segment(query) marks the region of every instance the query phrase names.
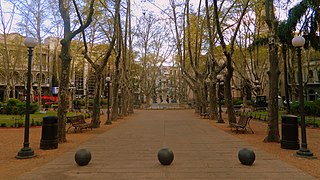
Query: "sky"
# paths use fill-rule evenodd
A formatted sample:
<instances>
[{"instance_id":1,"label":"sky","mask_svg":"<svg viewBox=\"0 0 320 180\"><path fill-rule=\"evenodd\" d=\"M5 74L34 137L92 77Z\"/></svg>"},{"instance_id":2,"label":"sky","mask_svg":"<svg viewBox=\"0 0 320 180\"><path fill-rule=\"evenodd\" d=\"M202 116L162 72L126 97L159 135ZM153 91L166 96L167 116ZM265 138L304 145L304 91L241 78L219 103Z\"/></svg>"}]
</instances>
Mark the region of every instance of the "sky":
<instances>
[{"instance_id":1,"label":"sky","mask_svg":"<svg viewBox=\"0 0 320 180\"><path fill-rule=\"evenodd\" d=\"M132 5L134 10L133 13L137 16L138 16L144 12L142 11L152 11L156 14L161 14L161 10L159 9L167 9L165 8L169 6L169 0L133 0L132 3L133 1ZM291 3L284 5L284 1L286 2L287 0L275 0L274 2L275 6L284 8L282 9L278 9L276 16L281 20L286 18L288 10L302 0L291 0ZM197 8L199 3L199 0L190 0L190 4ZM183 0L179 0L176 2L180 3L184 1ZM201 3L204 4L204 1ZM148 1L152 1L152 3L150 2Z\"/></svg>"},{"instance_id":2,"label":"sky","mask_svg":"<svg viewBox=\"0 0 320 180\"><path fill-rule=\"evenodd\" d=\"M145 11L151 11L155 13L156 14L161 14L161 10L163 10L167 8L170 4L169 5L169 0L133 0L132 3L133 9L134 9L133 13L137 16L139 16L139 14L141 14ZM190 0L190 4L194 5L196 7L198 6L199 0ZM185 1L181 0L175 0L177 3L178 4ZM149 2L150 1L152 2Z\"/></svg>"},{"instance_id":3,"label":"sky","mask_svg":"<svg viewBox=\"0 0 320 180\"><path fill-rule=\"evenodd\" d=\"M133 15L137 17L142 16L143 12L147 11L151 11L155 14L157 14L161 15L161 9L163 10L167 8L169 5L169 0L132 0L132 5ZM287 14L287 10L294 5L301 1L302 0L292 0L292 2L287 9L283 9L278 11L277 13L277 17L281 19L285 19ZM13 9L6 3L6 0L0 0L1 5L2 3L3 9L4 11ZM195 8L197 8L199 3L199 0L190 0L190 4ZM279 4L282 2L279 0L280 1L275 0L275 5L283 7L283 5ZM181 4L185 0L175 0L176 2Z\"/></svg>"}]
</instances>

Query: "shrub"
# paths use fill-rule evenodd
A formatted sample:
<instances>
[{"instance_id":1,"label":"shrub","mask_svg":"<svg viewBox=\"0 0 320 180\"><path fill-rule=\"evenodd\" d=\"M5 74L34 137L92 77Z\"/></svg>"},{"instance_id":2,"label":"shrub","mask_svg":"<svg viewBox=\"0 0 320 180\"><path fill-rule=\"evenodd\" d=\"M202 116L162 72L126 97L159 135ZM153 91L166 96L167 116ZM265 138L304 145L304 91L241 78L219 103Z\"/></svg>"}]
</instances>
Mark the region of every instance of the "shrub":
<instances>
[{"instance_id":1,"label":"shrub","mask_svg":"<svg viewBox=\"0 0 320 180\"><path fill-rule=\"evenodd\" d=\"M7 106L16 106L19 102L20 104L20 100L16 99L9 99L8 101L7 99L7 103L6 101Z\"/></svg>"},{"instance_id":2,"label":"shrub","mask_svg":"<svg viewBox=\"0 0 320 180\"><path fill-rule=\"evenodd\" d=\"M102 99L101 101L101 105L108 105L108 100L106 99ZM110 105L110 104L109 103L109 105Z\"/></svg>"},{"instance_id":3,"label":"shrub","mask_svg":"<svg viewBox=\"0 0 320 180\"><path fill-rule=\"evenodd\" d=\"M296 114L300 113L299 112L299 102L297 101L295 101L291 103L291 113Z\"/></svg>"},{"instance_id":4,"label":"shrub","mask_svg":"<svg viewBox=\"0 0 320 180\"><path fill-rule=\"evenodd\" d=\"M13 100L14 101L10 100L10 102L5 105L3 109L3 113L9 115L21 115L25 114L26 106L26 102L22 102ZM38 112L38 103L30 103L30 114L34 114L37 110Z\"/></svg>"},{"instance_id":5,"label":"shrub","mask_svg":"<svg viewBox=\"0 0 320 180\"><path fill-rule=\"evenodd\" d=\"M74 108L77 109L81 109L81 106L85 106L85 100L83 99L77 99L73 101Z\"/></svg>"},{"instance_id":6,"label":"shrub","mask_svg":"<svg viewBox=\"0 0 320 180\"><path fill-rule=\"evenodd\" d=\"M317 109L319 109L320 105L320 101L318 100L314 102L310 101L308 101L304 102L304 105L305 115L311 116L312 115L317 115L315 114L320 113ZM296 101L291 104L291 112L294 114L299 114L300 110L300 103L297 101Z\"/></svg>"},{"instance_id":7,"label":"shrub","mask_svg":"<svg viewBox=\"0 0 320 180\"><path fill-rule=\"evenodd\" d=\"M305 114L311 116L309 115L314 115L316 113L315 104L314 103L310 101L306 101L304 104L304 106Z\"/></svg>"},{"instance_id":8,"label":"shrub","mask_svg":"<svg viewBox=\"0 0 320 180\"><path fill-rule=\"evenodd\" d=\"M33 118L32 119L31 126L36 126L36 124Z\"/></svg>"},{"instance_id":9,"label":"shrub","mask_svg":"<svg viewBox=\"0 0 320 180\"><path fill-rule=\"evenodd\" d=\"M3 110L4 106L4 105L1 101L0 104L0 114L4 114Z\"/></svg>"},{"instance_id":10,"label":"shrub","mask_svg":"<svg viewBox=\"0 0 320 180\"><path fill-rule=\"evenodd\" d=\"M41 126L42 124L42 122L41 121L37 121L35 122L36 126Z\"/></svg>"},{"instance_id":11,"label":"shrub","mask_svg":"<svg viewBox=\"0 0 320 180\"><path fill-rule=\"evenodd\" d=\"M239 105L243 104L243 100L237 99L238 100L234 100L233 103L235 105Z\"/></svg>"},{"instance_id":12,"label":"shrub","mask_svg":"<svg viewBox=\"0 0 320 180\"><path fill-rule=\"evenodd\" d=\"M6 103L3 108L3 113L9 115L17 115L18 113L18 111L17 104L21 102L17 99L10 99L6 101Z\"/></svg>"},{"instance_id":13,"label":"shrub","mask_svg":"<svg viewBox=\"0 0 320 180\"><path fill-rule=\"evenodd\" d=\"M89 99L89 106L93 106L94 102L94 99Z\"/></svg>"},{"instance_id":14,"label":"shrub","mask_svg":"<svg viewBox=\"0 0 320 180\"><path fill-rule=\"evenodd\" d=\"M7 126L6 123L1 123L0 127L1 126L2 127L6 127Z\"/></svg>"},{"instance_id":15,"label":"shrub","mask_svg":"<svg viewBox=\"0 0 320 180\"><path fill-rule=\"evenodd\" d=\"M73 103L76 107L76 105L81 106L85 106L85 100L83 99L77 99L73 101Z\"/></svg>"},{"instance_id":16,"label":"shrub","mask_svg":"<svg viewBox=\"0 0 320 180\"><path fill-rule=\"evenodd\" d=\"M23 122L18 122L18 127L21 127L25 124Z\"/></svg>"},{"instance_id":17,"label":"shrub","mask_svg":"<svg viewBox=\"0 0 320 180\"><path fill-rule=\"evenodd\" d=\"M24 102L19 102L19 104L18 102L16 106L17 108L18 114L20 115L25 114L26 107L26 103Z\"/></svg>"},{"instance_id":18,"label":"shrub","mask_svg":"<svg viewBox=\"0 0 320 180\"><path fill-rule=\"evenodd\" d=\"M38 103L31 103L30 106L30 114L33 114L39 110L38 105Z\"/></svg>"},{"instance_id":19,"label":"shrub","mask_svg":"<svg viewBox=\"0 0 320 180\"><path fill-rule=\"evenodd\" d=\"M314 101L315 110L315 114L316 116L320 116L320 99L318 99Z\"/></svg>"}]
</instances>

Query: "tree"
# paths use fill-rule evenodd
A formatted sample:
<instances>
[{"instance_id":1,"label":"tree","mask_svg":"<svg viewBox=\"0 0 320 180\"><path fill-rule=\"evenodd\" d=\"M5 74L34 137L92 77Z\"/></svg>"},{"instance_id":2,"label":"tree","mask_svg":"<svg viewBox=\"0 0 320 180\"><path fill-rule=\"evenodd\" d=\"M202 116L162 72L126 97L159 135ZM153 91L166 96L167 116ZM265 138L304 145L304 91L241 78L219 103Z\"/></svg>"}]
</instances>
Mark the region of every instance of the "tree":
<instances>
[{"instance_id":1,"label":"tree","mask_svg":"<svg viewBox=\"0 0 320 180\"><path fill-rule=\"evenodd\" d=\"M269 92L268 115L268 122L267 135L264 140L264 142L279 142L280 138L279 133L279 128L278 121L279 117L278 112L278 108L279 78L280 72L279 67L278 48L277 41L278 43L277 31L278 25L278 21L275 16L274 11L274 7L273 0L265 0L265 8L266 16L265 20L268 27L269 32L268 36L269 58L269 69L268 73L269 81Z\"/></svg>"},{"instance_id":2,"label":"tree","mask_svg":"<svg viewBox=\"0 0 320 180\"><path fill-rule=\"evenodd\" d=\"M100 127L100 112L101 90L101 85L103 74L103 72L108 62L114 48L114 46L116 38L116 33L118 21L119 11L120 2L116 0L115 11L116 9L115 14L113 22L114 30L110 34L112 33L113 35L108 46L105 51L101 58L97 57L96 56L95 60L89 56L88 51L88 45L84 29L83 30L82 32L84 45L84 52L83 52L85 59L89 62L91 66L94 70L95 85L94 96L93 111L92 120L92 124L93 128L97 128ZM96 39L95 34L97 29L94 25L96 25L96 22L92 27L93 27L92 34L90 39L92 40L92 46L94 46L93 43ZM91 54L94 54L93 49L95 47L92 47ZM78 15L79 18L80 14L78 10L76 10ZM102 5L107 9L107 5L103 4ZM80 24L83 25L82 21L80 21ZM103 29L101 24L100 28L101 27ZM109 21L108 19L105 20ZM105 30L102 31L106 32Z\"/></svg>"},{"instance_id":3,"label":"tree","mask_svg":"<svg viewBox=\"0 0 320 180\"><path fill-rule=\"evenodd\" d=\"M240 33L237 42L238 49L236 49L235 54L235 60L233 64L235 69L234 81L239 83L234 83L234 88L241 91L244 97L243 105L247 105L246 99L251 97L252 95L256 96L264 93L267 81L268 62L267 55L267 50L266 46L268 42L267 35L265 31L266 27L263 15L264 13L264 6L262 1L256 1L249 6L251 7L246 15L243 20L243 25L239 32Z\"/></svg>"},{"instance_id":4,"label":"tree","mask_svg":"<svg viewBox=\"0 0 320 180\"><path fill-rule=\"evenodd\" d=\"M207 78L209 73L208 68L208 58L200 54L204 50L202 46L204 42L204 18L201 17L201 10L200 12L201 2L199 5L197 14L190 12L190 1L185 1L184 6L179 4L175 1L171 0L170 3L172 10L173 17L170 18L173 20L175 41L176 41L177 53L176 57L180 67L182 76L184 81L192 91L194 95L194 99L196 107L195 111L198 113L206 113L207 99L207 93L206 91L207 87L206 76ZM181 17L180 19L177 17Z\"/></svg>"},{"instance_id":5,"label":"tree","mask_svg":"<svg viewBox=\"0 0 320 180\"><path fill-rule=\"evenodd\" d=\"M6 101L10 98L10 94L11 90L13 90L12 94L15 99L15 87L14 78L12 78L16 69L16 65L18 65L19 64L17 56L19 54L18 51L19 47L18 45L18 49L17 46L12 46L12 42L10 42L10 37L13 36L9 34L11 30L14 17L15 13L15 9L13 6L10 13L9 19L6 19L4 10L2 4L1 0L0 3L0 14L1 32L3 40L3 43L1 43L1 51L0 53L2 57L0 63L2 68L2 72L0 74L1 77L6 80L6 89L5 94L4 101ZM22 38L16 35L16 40L18 41L14 42L19 45L22 45ZM12 48L16 48L15 54L11 54L10 52L12 52Z\"/></svg>"},{"instance_id":6,"label":"tree","mask_svg":"<svg viewBox=\"0 0 320 180\"><path fill-rule=\"evenodd\" d=\"M28 36L31 36L36 38L38 42L38 47L39 53L35 53L35 58L38 54L38 62L34 62L39 64L39 73L36 78L38 86L37 88L38 98L39 107L42 108L42 100L41 98L43 78L43 65L45 61L44 56L42 56L43 52L43 44L42 46L44 36L48 33L47 29L50 29L47 21L50 16L48 9L49 3L45 0L31 0L33 1L25 0L9 0L17 9L20 12L21 20L18 24L20 31L24 33Z\"/></svg>"},{"instance_id":7,"label":"tree","mask_svg":"<svg viewBox=\"0 0 320 180\"><path fill-rule=\"evenodd\" d=\"M74 30L71 29L71 2L67 0L59 0L59 9L63 20L64 28L64 38L60 41L61 45L61 52L60 56L62 61L61 70L59 89L59 99L60 101L58 109L58 120L59 118L58 127L58 136L59 142L66 142L66 132L65 128L66 116L68 108L68 103L67 99L69 86L70 64L72 59L70 50L71 46L71 41L76 35L80 33L89 26L92 21L92 18L94 10L94 4L95 0L91 0L86 7L89 7L84 23ZM77 4L75 0L73 0L72 3L75 8L77 8ZM78 17L80 22L82 17Z\"/></svg>"},{"instance_id":8,"label":"tree","mask_svg":"<svg viewBox=\"0 0 320 180\"><path fill-rule=\"evenodd\" d=\"M298 32L302 32L306 39L307 43L306 44L306 48L310 44L312 48L316 50L320 50L320 37L318 33L319 32L320 22L320 2L318 1L307 0L303 0L291 9L289 11L289 15L287 20L286 21L287 25L285 30L289 31L296 30L298 23L301 23L301 26ZM294 37L288 36L286 40L290 40Z\"/></svg>"},{"instance_id":9,"label":"tree","mask_svg":"<svg viewBox=\"0 0 320 180\"><path fill-rule=\"evenodd\" d=\"M287 71L289 63L287 63L288 60L287 53L289 49L292 49L291 41L293 38L293 31L295 31L299 21L302 25L299 31L303 33L306 39L306 43L305 47L309 49L309 43L314 50L320 50L320 36L316 34L320 25L320 9L318 1L313 1L303 0L295 6L289 10L288 19L280 23L278 29L278 34L281 44L282 44L281 49L284 65L284 74L285 92L286 102L290 102L290 95L288 86L288 82L291 80L292 87L295 87L294 77L292 77L292 74L295 74L292 68L293 73L288 75ZM290 113L290 103L286 103L288 113ZM295 52L295 50L292 51Z\"/></svg>"},{"instance_id":10,"label":"tree","mask_svg":"<svg viewBox=\"0 0 320 180\"><path fill-rule=\"evenodd\" d=\"M158 18L154 14L147 12L144 12L142 17L139 18L139 23L134 31L135 37L135 42L134 44L139 54L139 60L138 64L140 64L142 68L142 72L139 72L141 92L146 98L146 103L149 107L151 103L151 96L154 91L156 84L156 80L160 73L160 70L164 63L171 54L172 48L170 37L170 29L168 28L169 24Z\"/></svg>"},{"instance_id":11,"label":"tree","mask_svg":"<svg viewBox=\"0 0 320 180\"><path fill-rule=\"evenodd\" d=\"M134 94L133 89L134 85L132 79L131 69L133 61L133 46L132 42L133 36L132 37L131 14L131 1L127 0L127 7L126 16L124 36L123 55L124 62L123 65L123 70L124 76L123 74L124 80L124 84L126 84L129 86L125 86L122 94L128 98L123 98L124 108L121 108L124 110L123 114L125 115L128 113L133 113L133 98Z\"/></svg>"},{"instance_id":12,"label":"tree","mask_svg":"<svg viewBox=\"0 0 320 180\"><path fill-rule=\"evenodd\" d=\"M234 69L232 63L232 58L234 51L234 46L240 27L242 23L242 20L246 13L249 5L249 0L247 0L241 7L244 8L240 10L240 14L237 20L235 30L234 28L233 32L234 35L231 37L230 43L227 48L227 46L225 42L225 37L222 32L222 29L221 24L219 18L218 7L217 2L218 1L214 0L214 15L217 31L218 36L226 59L226 63L227 73L225 77L224 85L225 89L225 101L228 111L227 110L229 123L235 123L236 121L235 113L234 111L232 99L232 95L231 80L233 76L233 73ZM228 47L230 48L228 51Z\"/></svg>"},{"instance_id":13,"label":"tree","mask_svg":"<svg viewBox=\"0 0 320 180\"><path fill-rule=\"evenodd\" d=\"M217 95L216 97L217 92L216 83L212 82L217 79L216 78L217 74L222 70L222 67L219 67L217 62L215 59L214 51L215 33L216 28L213 28L211 22L211 13L209 5L208 0L206 0L205 3L206 20L208 35L208 40L209 46L208 55L211 61L209 63L209 73L208 78L210 79L209 94L209 119L218 119L217 102Z\"/></svg>"}]
</instances>

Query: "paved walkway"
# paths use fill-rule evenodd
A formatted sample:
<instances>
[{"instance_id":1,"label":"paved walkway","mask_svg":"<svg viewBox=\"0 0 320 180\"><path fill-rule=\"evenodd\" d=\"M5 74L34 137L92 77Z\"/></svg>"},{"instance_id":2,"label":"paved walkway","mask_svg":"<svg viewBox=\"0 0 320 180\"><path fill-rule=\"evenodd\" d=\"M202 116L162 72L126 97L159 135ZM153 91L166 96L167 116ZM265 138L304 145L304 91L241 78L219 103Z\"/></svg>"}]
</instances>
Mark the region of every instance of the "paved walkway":
<instances>
[{"instance_id":1,"label":"paved walkway","mask_svg":"<svg viewBox=\"0 0 320 180\"><path fill-rule=\"evenodd\" d=\"M191 110L137 110L134 114L122 122L116 127L98 136L83 144L77 149L73 149L49 163L41 167L23 175L17 179L69 179L131 179L154 179L158 180L169 179L242 179L316 179L302 171L282 161L276 159L271 155L265 152L250 146L244 142L221 130L209 125L207 121L202 119ZM244 147L250 148L255 151L256 156L256 160L252 166L245 166L240 163L237 156L239 150ZM74 155L76 150L81 148L85 148L91 151L92 159L89 165L80 167L74 162ZM169 166L162 166L158 161L157 156L158 150L165 146L168 147L174 152L174 162Z\"/></svg>"}]
</instances>

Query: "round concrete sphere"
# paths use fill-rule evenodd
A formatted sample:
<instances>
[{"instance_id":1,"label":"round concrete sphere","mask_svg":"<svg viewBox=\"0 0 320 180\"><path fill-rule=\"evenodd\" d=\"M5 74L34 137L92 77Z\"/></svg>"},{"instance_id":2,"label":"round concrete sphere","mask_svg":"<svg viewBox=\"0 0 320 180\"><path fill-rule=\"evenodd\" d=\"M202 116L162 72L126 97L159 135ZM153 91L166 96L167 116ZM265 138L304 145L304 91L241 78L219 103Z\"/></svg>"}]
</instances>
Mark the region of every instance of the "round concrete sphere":
<instances>
[{"instance_id":1,"label":"round concrete sphere","mask_svg":"<svg viewBox=\"0 0 320 180\"><path fill-rule=\"evenodd\" d=\"M158 154L158 158L159 162L163 165L170 165L172 162L174 158L174 154L173 153L170 149L166 148L163 148L159 150Z\"/></svg>"},{"instance_id":2,"label":"round concrete sphere","mask_svg":"<svg viewBox=\"0 0 320 180\"><path fill-rule=\"evenodd\" d=\"M249 166L253 164L255 160L255 155L254 151L250 150L246 148L244 148L240 150L238 154L238 158L243 165L249 165Z\"/></svg>"},{"instance_id":3,"label":"round concrete sphere","mask_svg":"<svg viewBox=\"0 0 320 180\"><path fill-rule=\"evenodd\" d=\"M88 164L90 162L91 158L91 152L86 149L79 149L75 154L75 159L76 163L80 166L84 166Z\"/></svg>"}]
</instances>

